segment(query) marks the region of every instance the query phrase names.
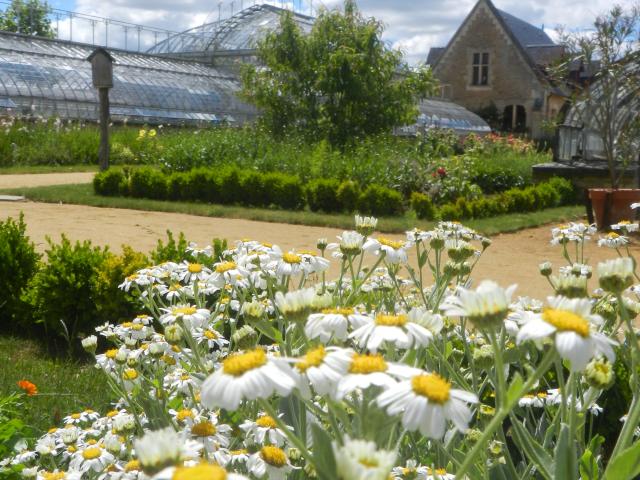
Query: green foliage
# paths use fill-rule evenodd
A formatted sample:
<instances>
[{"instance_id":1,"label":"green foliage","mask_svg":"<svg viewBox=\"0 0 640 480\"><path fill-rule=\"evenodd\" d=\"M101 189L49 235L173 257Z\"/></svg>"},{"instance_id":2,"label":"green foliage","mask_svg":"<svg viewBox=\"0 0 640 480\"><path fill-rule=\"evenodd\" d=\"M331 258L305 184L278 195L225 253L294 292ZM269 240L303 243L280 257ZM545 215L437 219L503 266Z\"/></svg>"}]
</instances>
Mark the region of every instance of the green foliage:
<instances>
[{"instance_id":1,"label":"green foliage","mask_svg":"<svg viewBox=\"0 0 640 480\"><path fill-rule=\"evenodd\" d=\"M327 213L339 212L344 209L339 199L338 194L341 184L338 180L332 179L319 179L310 181L306 186L306 193L308 205L312 211L323 211Z\"/></svg>"},{"instance_id":2,"label":"green foliage","mask_svg":"<svg viewBox=\"0 0 640 480\"><path fill-rule=\"evenodd\" d=\"M355 211L357 204L360 190L358 185L355 181L346 180L341 183L338 189L337 193L338 201L342 206L344 211L349 212Z\"/></svg>"},{"instance_id":3,"label":"green foliage","mask_svg":"<svg viewBox=\"0 0 640 480\"><path fill-rule=\"evenodd\" d=\"M27 238L23 214L22 213L17 221L8 217L5 222L0 222L0 330L8 331L16 329L16 323L25 311L25 306L21 299L23 292L37 269L40 255L36 253L34 244Z\"/></svg>"},{"instance_id":4,"label":"green foliage","mask_svg":"<svg viewBox=\"0 0 640 480\"><path fill-rule=\"evenodd\" d=\"M115 168L110 168L95 175L93 182L95 192L101 195L110 196L114 196L127 195L129 188L127 179L123 170Z\"/></svg>"},{"instance_id":5,"label":"green foliage","mask_svg":"<svg viewBox=\"0 0 640 480\"><path fill-rule=\"evenodd\" d=\"M436 209L430 197L427 195L417 192L413 192L410 199L411 208L415 211L416 214L419 219L430 220L434 220L436 215Z\"/></svg>"},{"instance_id":6,"label":"green foliage","mask_svg":"<svg viewBox=\"0 0 640 480\"><path fill-rule=\"evenodd\" d=\"M185 190L182 194L182 198L186 200L196 200L208 202L213 202L220 198L220 184L215 173L212 169L202 168L197 168L188 173L185 180Z\"/></svg>"},{"instance_id":7,"label":"green foliage","mask_svg":"<svg viewBox=\"0 0 640 480\"><path fill-rule=\"evenodd\" d=\"M160 199L166 199L168 191L167 179L165 175L154 167L141 167L133 170L131 174L130 183L130 194L135 197L141 198Z\"/></svg>"},{"instance_id":8,"label":"green foliage","mask_svg":"<svg viewBox=\"0 0 640 480\"><path fill-rule=\"evenodd\" d=\"M262 111L261 121L276 135L282 137L290 130L297 129L315 138L319 135L335 145L344 145L358 138L387 131L393 127L413 123L417 114L416 101L433 92L435 84L428 69L412 71L403 62L401 52L387 48L382 39L383 25L375 19L363 17L352 0L345 0L344 12L333 10L322 10L308 35L303 34L290 13L282 15L280 29L267 35L258 45L260 61L266 68L247 65L243 70L243 97Z\"/></svg>"},{"instance_id":9,"label":"green foliage","mask_svg":"<svg viewBox=\"0 0 640 480\"><path fill-rule=\"evenodd\" d=\"M139 270L148 266L149 261L145 254L133 250L130 246L123 245L121 255L110 254L106 257L97 272L93 281L94 297L98 316L105 321L118 322L122 320L130 320L137 313L136 295L121 290L117 287L124 279Z\"/></svg>"},{"instance_id":10,"label":"green foliage","mask_svg":"<svg viewBox=\"0 0 640 480\"><path fill-rule=\"evenodd\" d=\"M8 458L13 452L15 447L19 442L26 443L26 439L32 436L33 432L28 428L20 417L23 406L21 400L22 395L15 393L6 396L0 395L0 459ZM17 471L9 469L5 470L0 466L0 478L4 479L11 478L21 478L17 475L13 477L12 474Z\"/></svg>"},{"instance_id":11,"label":"green foliage","mask_svg":"<svg viewBox=\"0 0 640 480\"><path fill-rule=\"evenodd\" d=\"M42 326L46 336L55 342L64 339L70 351L74 348L80 335L90 335L101 320L98 316L95 301L95 293L94 280L108 256L107 249L92 246L90 241L71 243L69 239L63 235L60 244L55 244L48 238L49 249L45 250L47 261L33 277L29 283L25 298L32 310L30 316L21 318L23 325L29 328L33 322Z\"/></svg>"},{"instance_id":12,"label":"green foliage","mask_svg":"<svg viewBox=\"0 0 640 480\"><path fill-rule=\"evenodd\" d=\"M160 239L158 240L156 248L148 254L154 264L160 264L164 262L179 262L185 258L188 245L186 238L183 232L179 232L178 240L176 241L171 230L166 230L167 238L166 244Z\"/></svg>"},{"instance_id":13,"label":"green foliage","mask_svg":"<svg viewBox=\"0 0 640 480\"><path fill-rule=\"evenodd\" d=\"M402 214L404 209L403 204L403 199L400 193L382 186L371 184L361 194L358 200L357 206L358 210L362 213L380 216L390 216Z\"/></svg>"},{"instance_id":14,"label":"green foliage","mask_svg":"<svg viewBox=\"0 0 640 480\"><path fill-rule=\"evenodd\" d=\"M0 30L50 38L55 38L55 31L51 24L51 20L47 16L51 10L48 4L39 0L12 0L11 4L0 15Z\"/></svg>"},{"instance_id":15,"label":"green foliage","mask_svg":"<svg viewBox=\"0 0 640 480\"><path fill-rule=\"evenodd\" d=\"M305 203L304 194L304 188L299 178L291 175L275 173L271 173L264 176L264 190L268 192L270 197L269 202L282 209L293 210L303 209Z\"/></svg>"}]
</instances>

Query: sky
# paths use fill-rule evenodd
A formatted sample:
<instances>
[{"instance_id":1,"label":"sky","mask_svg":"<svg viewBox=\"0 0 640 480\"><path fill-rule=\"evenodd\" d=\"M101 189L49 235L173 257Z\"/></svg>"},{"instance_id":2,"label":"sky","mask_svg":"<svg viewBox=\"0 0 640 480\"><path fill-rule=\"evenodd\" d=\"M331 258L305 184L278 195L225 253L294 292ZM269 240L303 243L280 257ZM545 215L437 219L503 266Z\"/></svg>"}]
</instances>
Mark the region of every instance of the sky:
<instances>
[{"instance_id":1,"label":"sky","mask_svg":"<svg viewBox=\"0 0 640 480\"><path fill-rule=\"evenodd\" d=\"M414 64L424 62L430 47L445 46L458 27L475 4L477 0L357 0L358 5L364 15L374 17L382 21L385 26L384 38L390 45L403 51L409 63ZM254 4L253 0L49 0L52 7L175 31L180 31L216 20L220 11L223 17L239 10L241 5L245 7ZM588 29L598 14L606 12L612 5L611 0L493 0L496 7L544 29L552 36L559 25L569 29ZM104 25L76 19L69 26L69 19L62 17L58 22L61 38L72 36L74 41L85 41L105 38ZM334 8L341 5L343 0L313 0L310 6L310 0L268 0L272 4L293 3L306 12L321 5L327 8ZM122 47L125 35L123 27L111 26L108 33L110 45ZM143 32L141 43L143 48L152 44L158 36L167 35ZM136 46L137 38L135 28L127 31L128 46ZM621 6L630 6L634 0L619 0Z\"/></svg>"}]
</instances>

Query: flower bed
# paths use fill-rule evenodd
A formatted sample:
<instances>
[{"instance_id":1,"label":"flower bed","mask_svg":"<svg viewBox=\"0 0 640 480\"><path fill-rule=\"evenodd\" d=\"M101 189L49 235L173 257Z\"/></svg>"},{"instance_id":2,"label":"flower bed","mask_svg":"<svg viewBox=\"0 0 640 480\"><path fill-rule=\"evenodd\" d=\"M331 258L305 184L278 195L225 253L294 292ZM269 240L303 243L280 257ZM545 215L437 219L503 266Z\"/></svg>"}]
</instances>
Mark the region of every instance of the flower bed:
<instances>
[{"instance_id":1,"label":"flower bed","mask_svg":"<svg viewBox=\"0 0 640 480\"><path fill-rule=\"evenodd\" d=\"M356 217L356 230L343 233L334 244L320 238L316 249L284 251L273 245L245 239L213 261L210 248L190 248L190 258L142 269L119 285L124 291L137 292L145 313L121 324L106 323L81 342L104 373L105 384L121 398L111 412L80 411L67 415L62 425L10 457L7 463L27 478L281 479L298 478L385 480L389 478L533 478L633 478L637 472L640 377L628 374L638 371L640 352L632 320L640 311L637 297L635 263L624 249L637 224L621 223L599 243L618 250L621 257L598 265L596 272L600 288L591 296L586 287L593 270L584 263L582 247L595 233L593 226L572 224L552 230L552 242L562 249L568 263L554 274L551 264L540 265L557 294L544 301L515 297L517 286L502 287L488 280L470 289L468 276L491 241L456 222L442 222L432 231L411 230L401 242L374 235L376 219ZM330 261L339 262L341 274L335 279L325 278ZM417 269L408 264L409 255L416 257Z\"/></svg>"}]
</instances>

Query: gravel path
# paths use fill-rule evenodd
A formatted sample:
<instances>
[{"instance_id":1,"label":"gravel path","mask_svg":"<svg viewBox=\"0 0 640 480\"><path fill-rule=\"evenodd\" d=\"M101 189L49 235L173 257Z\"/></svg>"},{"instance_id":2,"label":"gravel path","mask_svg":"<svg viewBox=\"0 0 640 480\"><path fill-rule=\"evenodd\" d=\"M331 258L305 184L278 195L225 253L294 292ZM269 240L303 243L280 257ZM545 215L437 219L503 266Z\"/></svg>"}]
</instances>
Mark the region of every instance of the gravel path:
<instances>
[{"instance_id":1,"label":"gravel path","mask_svg":"<svg viewBox=\"0 0 640 480\"><path fill-rule=\"evenodd\" d=\"M117 252L124 243L142 251L151 251L159 238L164 238L167 228L176 233L184 231L188 239L205 246L214 237L225 238L231 241L247 238L278 244L283 248L313 248L319 237L327 237L331 242L340 231L335 229L260 222L236 219L200 217L182 214L103 208L73 205L22 202L18 203L0 203L0 219L10 216L16 217L23 211L29 234L41 252L46 248L45 236L51 236L56 242L64 232L71 240L89 239L96 244L109 246ZM538 263L548 259L558 266L564 264L560 249L549 244L550 235L549 227L540 227L509 234L503 234L492 237L493 245L487 250L478 264L473 277L476 282L483 279L493 279L504 285L518 283L517 294L542 298L551 293L546 280L538 274ZM615 251L597 247L592 241L587 247L587 256L591 265L616 255ZM640 246L633 244L632 249L637 256L640 252Z\"/></svg>"},{"instance_id":2,"label":"gravel path","mask_svg":"<svg viewBox=\"0 0 640 480\"><path fill-rule=\"evenodd\" d=\"M92 182L95 172L73 172L69 173L28 174L14 174L0 175L0 189L36 187L42 186L68 184L73 184L88 183Z\"/></svg>"}]
</instances>

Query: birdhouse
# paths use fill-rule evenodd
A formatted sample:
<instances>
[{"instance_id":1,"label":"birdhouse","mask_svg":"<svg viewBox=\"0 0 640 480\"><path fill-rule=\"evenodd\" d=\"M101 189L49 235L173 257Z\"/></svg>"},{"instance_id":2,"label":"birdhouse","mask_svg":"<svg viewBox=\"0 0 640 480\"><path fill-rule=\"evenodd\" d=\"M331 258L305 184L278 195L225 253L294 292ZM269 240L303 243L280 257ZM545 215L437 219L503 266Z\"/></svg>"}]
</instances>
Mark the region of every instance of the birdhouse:
<instances>
[{"instance_id":1,"label":"birdhouse","mask_svg":"<svg viewBox=\"0 0 640 480\"><path fill-rule=\"evenodd\" d=\"M96 88L113 88L113 67L114 59L106 49L102 48L96 48L87 59L92 65L92 74L93 86Z\"/></svg>"}]
</instances>

